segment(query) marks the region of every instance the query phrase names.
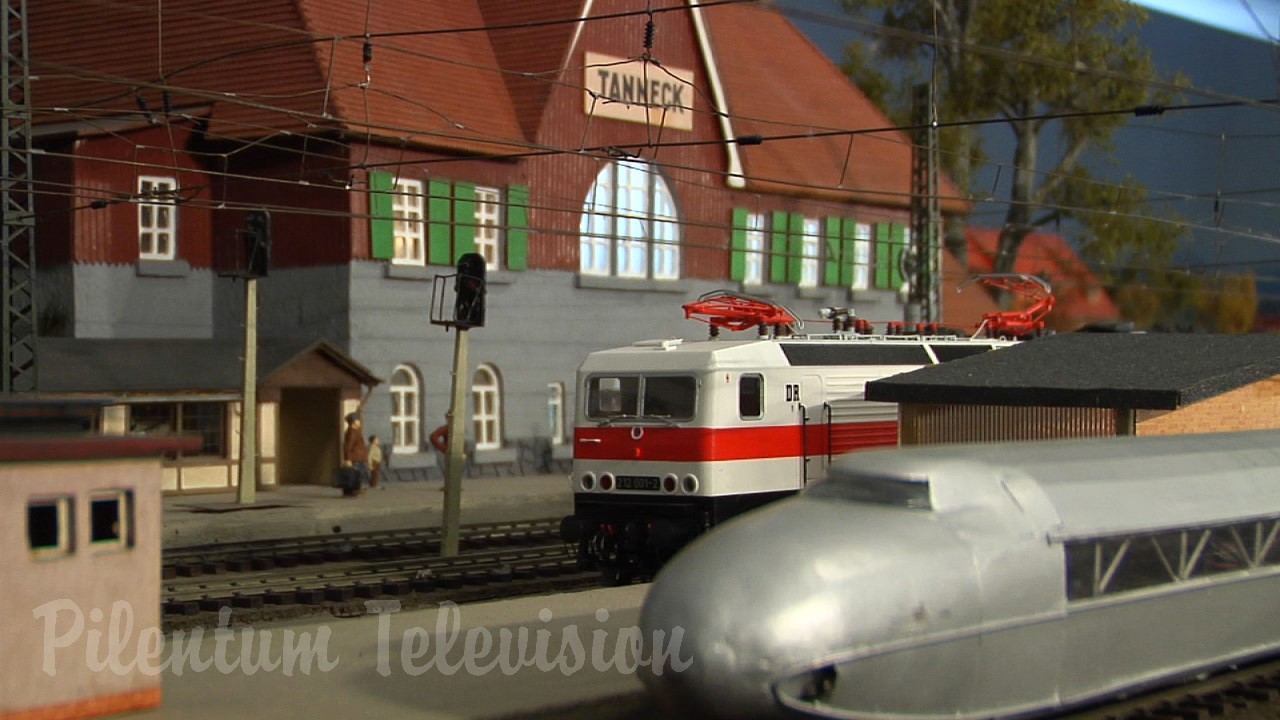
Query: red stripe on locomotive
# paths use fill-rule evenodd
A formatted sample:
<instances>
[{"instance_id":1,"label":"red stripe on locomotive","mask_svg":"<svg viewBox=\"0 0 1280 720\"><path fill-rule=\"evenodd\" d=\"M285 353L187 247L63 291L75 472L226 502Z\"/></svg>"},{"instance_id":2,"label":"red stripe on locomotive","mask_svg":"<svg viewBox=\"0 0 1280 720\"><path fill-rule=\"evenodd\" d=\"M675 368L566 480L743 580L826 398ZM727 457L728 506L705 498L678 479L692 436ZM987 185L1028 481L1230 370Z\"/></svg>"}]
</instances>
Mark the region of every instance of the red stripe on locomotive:
<instances>
[{"instance_id":1,"label":"red stripe on locomotive","mask_svg":"<svg viewBox=\"0 0 1280 720\"><path fill-rule=\"evenodd\" d=\"M830 439L830 454L839 454L856 449L897 445L897 422L888 421L808 425L803 436L800 425L737 428L625 427L580 427L575 430L575 460L627 460L689 462L704 462L826 455Z\"/></svg>"}]
</instances>

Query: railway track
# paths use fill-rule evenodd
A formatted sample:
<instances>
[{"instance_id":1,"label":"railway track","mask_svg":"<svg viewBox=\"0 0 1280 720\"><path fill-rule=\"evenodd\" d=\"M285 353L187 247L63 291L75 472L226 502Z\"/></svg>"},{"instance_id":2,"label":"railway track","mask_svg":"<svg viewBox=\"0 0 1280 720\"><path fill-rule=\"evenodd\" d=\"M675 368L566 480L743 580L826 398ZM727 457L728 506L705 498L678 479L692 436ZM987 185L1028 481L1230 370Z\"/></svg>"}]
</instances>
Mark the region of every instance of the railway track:
<instances>
[{"instance_id":1,"label":"railway track","mask_svg":"<svg viewBox=\"0 0 1280 720\"><path fill-rule=\"evenodd\" d=\"M598 574L579 571L574 550L558 540L558 518L465 526L460 534L461 553L452 557L439 557L440 529L423 529L295 538L176 549L165 553L162 607L165 630L214 624L223 608L231 608L240 622L329 613L342 616L362 614L364 600L395 597L408 605L436 603L447 599L462 602L564 590L598 584Z\"/></svg>"}]
</instances>

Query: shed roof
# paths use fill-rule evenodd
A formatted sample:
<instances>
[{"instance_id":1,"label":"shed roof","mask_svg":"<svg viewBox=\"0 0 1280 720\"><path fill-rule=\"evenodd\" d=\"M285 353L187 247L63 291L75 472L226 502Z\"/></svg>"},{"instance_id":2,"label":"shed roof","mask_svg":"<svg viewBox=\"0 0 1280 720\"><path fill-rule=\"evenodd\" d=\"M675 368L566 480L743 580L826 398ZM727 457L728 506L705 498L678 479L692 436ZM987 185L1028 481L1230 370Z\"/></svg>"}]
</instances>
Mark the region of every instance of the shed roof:
<instances>
[{"instance_id":1,"label":"shed roof","mask_svg":"<svg viewBox=\"0 0 1280 720\"><path fill-rule=\"evenodd\" d=\"M167 392L174 393L240 393L243 382L242 343L211 339L106 339L40 338L39 345L41 368L37 379L41 393L90 393L100 395ZM257 363L259 382L304 356L314 353L333 363L364 385L375 385L381 382L370 370L328 342L273 340L260 342Z\"/></svg>"},{"instance_id":2,"label":"shed roof","mask_svg":"<svg viewBox=\"0 0 1280 720\"><path fill-rule=\"evenodd\" d=\"M1280 335L1144 334L1069 333L1044 337L1001 350L922 369L867 383L867 399L876 401L933 404L1176 409L1280 374Z\"/></svg>"}]
</instances>

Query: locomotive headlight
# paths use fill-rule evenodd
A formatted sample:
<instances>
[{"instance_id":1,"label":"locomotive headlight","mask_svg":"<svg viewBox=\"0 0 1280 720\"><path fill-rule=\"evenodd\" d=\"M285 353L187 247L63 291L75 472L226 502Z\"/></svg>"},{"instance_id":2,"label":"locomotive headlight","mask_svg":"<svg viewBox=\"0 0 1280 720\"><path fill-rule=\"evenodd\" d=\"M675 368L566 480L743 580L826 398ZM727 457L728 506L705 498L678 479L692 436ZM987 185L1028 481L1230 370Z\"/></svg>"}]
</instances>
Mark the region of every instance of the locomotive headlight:
<instances>
[{"instance_id":1,"label":"locomotive headlight","mask_svg":"<svg viewBox=\"0 0 1280 720\"><path fill-rule=\"evenodd\" d=\"M588 492L593 490L596 485L596 478L593 472L585 472L580 479L580 485L581 489Z\"/></svg>"},{"instance_id":2,"label":"locomotive headlight","mask_svg":"<svg viewBox=\"0 0 1280 720\"><path fill-rule=\"evenodd\" d=\"M599 486L602 491L611 491L614 486L614 476L610 473L603 473L599 479Z\"/></svg>"},{"instance_id":3,"label":"locomotive headlight","mask_svg":"<svg viewBox=\"0 0 1280 720\"><path fill-rule=\"evenodd\" d=\"M690 474L683 477L680 488L683 493L688 494L696 494L699 488L699 481L695 475Z\"/></svg>"},{"instance_id":4,"label":"locomotive headlight","mask_svg":"<svg viewBox=\"0 0 1280 720\"><path fill-rule=\"evenodd\" d=\"M677 477L673 474L667 474L662 481L662 487L664 492L670 494L674 493L677 489L678 485Z\"/></svg>"}]
</instances>

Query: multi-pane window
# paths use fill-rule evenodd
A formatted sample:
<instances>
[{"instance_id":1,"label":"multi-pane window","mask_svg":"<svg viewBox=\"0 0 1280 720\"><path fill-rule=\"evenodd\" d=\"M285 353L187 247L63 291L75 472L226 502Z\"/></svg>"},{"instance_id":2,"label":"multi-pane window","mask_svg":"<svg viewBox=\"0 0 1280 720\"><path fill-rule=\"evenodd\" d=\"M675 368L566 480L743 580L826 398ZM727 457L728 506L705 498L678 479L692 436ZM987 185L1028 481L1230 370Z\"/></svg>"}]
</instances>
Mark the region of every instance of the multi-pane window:
<instances>
[{"instance_id":1,"label":"multi-pane window","mask_svg":"<svg viewBox=\"0 0 1280 720\"><path fill-rule=\"evenodd\" d=\"M27 534L30 552L37 557L53 557L67 555L73 551L74 535L72 524L72 499L66 496L46 499L33 499L28 502L27 517Z\"/></svg>"},{"instance_id":2,"label":"multi-pane window","mask_svg":"<svg viewBox=\"0 0 1280 720\"><path fill-rule=\"evenodd\" d=\"M416 373L408 366L401 365L396 368L391 377L390 390L392 403L391 420L394 453L415 453L419 451L420 421L419 387Z\"/></svg>"},{"instance_id":3,"label":"multi-pane window","mask_svg":"<svg viewBox=\"0 0 1280 720\"><path fill-rule=\"evenodd\" d=\"M743 285L761 285L764 281L765 255L765 216L760 213L749 213L746 218L744 266Z\"/></svg>"},{"instance_id":4,"label":"multi-pane window","mask_svg":"<svg viewBox=\"0 0 1280 720\"><path fill-rule=\"evenodd\" d=\"M472 398L472 418L477 449L496 449L501 446L500 407L500 389L497 374L491 366L481 365L477 369L473 377L471 392Z\"/></svg>"},{"instance_id":5,"label":"multi-pane window","mask_svg":"<svg viewBox=\"0 0 1280 720\"><path fill-rule=\"evenodd\" d=\"M175 199L176 182L175 178L143 176L138 178L138 213L139 255L140 259L173 260L176 254L176 231L177 219Z\"/></svg>"},{"instance_id":6,"label":"multi-pane window","mask_svg":"<svg viewBox=\"0 0 1280 720\"><path fill-rule=\"evenodd\" d=\"M820 237L820 221L815 218L804 218L800 249L800 276L798 286L803 287L817 287L819 283L820 257L821 244Z\"/></svg>"},{"instance_id":7,"label":"multi-pane window","mask_svg":"<svg viewBox=\"0 0 1280 720\"><path fill-rule=\"evenodd\" d=\"M864 223L858 223L855 227L855 234L853 246L853 267L851 289L856 290L865 290L870 288L871 284L872 256L872 229L870 224Z\"/></svg>"},{"instance_id":8,"label":"multi-pane window","mask_svg":"<svg viewBox=\"0 0 1280 720\"><path fill-rule=\"evenodd\" d=\"M557 382L547 384L547 402L548 422L551 444L560 446L565 440L564 397L564 384Z\"/></svg>"},{"instance_id":9,"label":"multi-pane window","mask_svg":"<svg viewBox=\"0 0 1280 720\"><path fill-rule=\"evenodd\" d=\"M141 403L130 406L130 432L151 435L174 435L183 434L200 436L201 448L194 452L183 453L183 457L225 457L227 452L226 404L221 402L189 402L185 403Z\"/></svg>"},{"instance_id":10,"label":"multi-pane window","mask_svg":"<svg viewBox=\"0 0 1280 720\"><path fill-rule=\"evenodd\" d=\"M501 195L498 189L478 186L475 189L475 230L474 245L475 251L484 257L487 269L494 270L498 269L500 260L499 253L501 233Z\"/></svg>"},{"instance_id":11,"label":"multi-pane window","mask_svg":"<svg viewBox=\"0 0 1280 720\"><path fill-rule=\"evenodd\" d=\"M585 274L629 278L675 279L679 277L680 263L678 220L674 200L666 182L652 165L636 161L624 160L609 165L600 172L586 200L580 226L580 271Z\"/></svg>"},{"instance_id":12,"label":"multi-pane window","mask_svg":"<svg viewBox=\"0 0 1280 720\"><path fill-rule=\"evenodd\" d=\"M396 179L392 201L392 212L394 220L394 249L393 262L402 264L423 265L425 261L425 218L423 190L423 183L416 180Z\"/></svg>"},{"instance_id":13,"label":"multi-pane window","mask_svg":"<svg viewBox=\"0 0 1280 720\"><path fill-rule=\"evenodd\" d=\"M1207 527L1176 529L1116 537L1069 540L1065 547L1067 598L1074 601L1149 588L1174 585L1224 573L1239 572L1280 565L1280 521L1272 517Z\"/></svg>"}]
</instances>

